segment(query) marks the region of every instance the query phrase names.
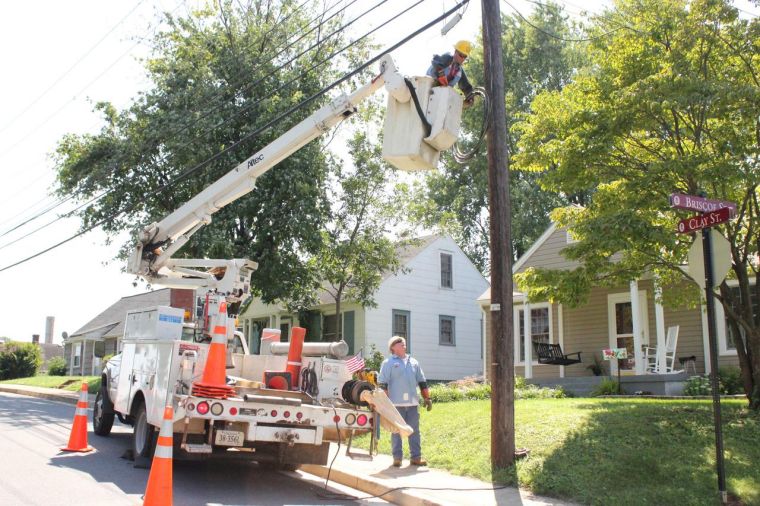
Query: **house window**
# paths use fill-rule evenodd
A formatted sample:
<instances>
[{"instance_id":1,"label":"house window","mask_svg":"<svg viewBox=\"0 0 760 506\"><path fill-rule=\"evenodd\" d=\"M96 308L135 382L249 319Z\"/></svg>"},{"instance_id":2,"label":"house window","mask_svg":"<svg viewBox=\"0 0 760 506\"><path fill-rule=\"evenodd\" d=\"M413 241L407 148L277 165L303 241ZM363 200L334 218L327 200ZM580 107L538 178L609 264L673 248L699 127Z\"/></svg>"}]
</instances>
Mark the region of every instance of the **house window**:
<instances>
[{"instance_id":1,"label":"house window","mask_svg":"<svg viewBox=\"0 0 760 506\"><path fill-rule=\"evenodd\" d=\"M530 306L530 340L545 343L551 343L551 322L550 307L546 305ZM517 356L520 363L524 363L525 359L525 316L526 310L522 307L515 308L515 322L517 327L515 343L515 346L518 351Z\"/></svg>"},{"instance_id":2,"label":"house window","mask_svg":"<svg viewBox=\"0 0 760 506\"><path fill-rule=\"evenodd\" d=\"M722 304L716 304L716 316L718 320L724 322L723 326L718 325L719 329L718 331L719 349L721 355L732 355L736 354L736 342L744 342L744 329L739 326L735 326L730 323L729 319L724 310ZM729 286L734 302L733 306L738 310L741 303L741 292L739 286ZM750 289L750 297L752 304L753 317L756 318L760 311L759 302L754 289Z\"/></svg>"},{"instance_id":3,"label":"house window","mask_svg":"<svg viewBox=\"0 0 760 506\"><path fill-rule=\"evenodd\" d=\"M338 324L337 316L333 314L334 315L325 315L323 318L323 334L322 341L336 341L338 333L337 322Z\"/></svg>"},{"instance_id":4,"label":"house window","mask_svg":"<svg viewBox=\"0 0 760 506\"><path fill-rule=\"evenodd\" d=\"M73 346L74 354L73 367L78 367L81 365L82 343L75 343Z\"/></svg>"},{"instance_id":5,"label":"house window","mask_svg":"<svg viewBox=\"0 0 760 506\"><path fill-rule=\"evenodd\" d=\"M455 317L453 316L439 315L439 344L453 346L455 345Z\"/></svg>"},{"instance_id":6,"label":"house window","mask_svg":"<svg viewBox=\"0 0 760 506\"><path fill-rule=\"evenodd\" d=\"M411 351L410 332L410 311L397 310L393 309L392 312L392 335L404 337L406 339L407 351Z\"/></svg>"},{"instance_id":7,"label":"house window","mask_svg":"<svg viewBox=\"0 0 760 506\"><path fill-rule=\"evenodd\" d=\"M446 288L453 288L453 255L446 253L440 253L441 279L441 287Z\"/></svg>"}]
</instances>

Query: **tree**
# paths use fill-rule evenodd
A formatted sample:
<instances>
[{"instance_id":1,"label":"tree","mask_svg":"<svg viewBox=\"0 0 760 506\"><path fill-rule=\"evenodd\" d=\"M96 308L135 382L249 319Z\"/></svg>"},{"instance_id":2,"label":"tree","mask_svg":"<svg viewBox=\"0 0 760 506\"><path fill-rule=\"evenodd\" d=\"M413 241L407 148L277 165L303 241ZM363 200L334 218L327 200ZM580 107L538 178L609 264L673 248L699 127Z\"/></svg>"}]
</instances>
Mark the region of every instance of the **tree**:
<instances>
[{"instance_id":1,"label":"tree","mask_svg":"<svg viewBox=\"0 0 760 506\"><path fill-rule=\"evenodd\" d=\"M566 257L580 262L580 267L566 272L530 268L516 280L532 300L550 300L576 305L584 301L592 286L617 286L650 272L663 287L665 304L674 305L700 297L695 284L684 290L686 276L682 270L692 238L674 233L677 220L686 214L669 208L668 197L671 192L694 194L703 190L710 196L739 202L738 219L718 228L731 243L732 273L739 287L733 291L724 281L718 294L734 332L746 392L753 408L760 409L760 313L752 309L760 298L760 272L757 258L760 241L760 203L758 199L760 140L760 21L739 19L737 10L723 0L684 1L624 0L596 20L594 43L588 48L592 67L560 91L544 92L533 101L529 120L516 126L520 135L520 152L514 159L522 169L540 172L542 187L560 193L593 192L587 207L570 206L556 209L551 217L579 241L564 249Z\"/></svg>"},{"instance_id":2,"label":"tree","mask_svg":"<svg viewBox=\"0 0 760 506\"><path fill-rule=\"evenodd\" d=\"M397 253L398 244L390 240L387 235L400 223L399 204L387 190L394 170L382 161L381 146L372 142L370 130L374 125L366 121L362 128L358 129L348 143L353 167L335 163L334 179L330 193L330 201L335 203L330 222L322 232L322 246L313 259L316 278L323 281L322 287L335 300L338 331L337 340L342 339L341 303L345 300L355 302L367 307L375 307L374 295L386 273L397 273L402 268Z\"/></svg>"},{"instance_id":3,"label":"tree","mask_svg":"<svg viewBox=\"0 0 760 506\"><path fill-rule=\"evenodd\" d=\"M27 343L10 341L5 344L0 352L0 380L14 379L34 376L42 363L41 351L39 346L33 343Z\"/></svg>"},{"instance_id":4,"label":"tree","mask_svg":"<svg viewBox=\"0 0 760 506\"><path fill-rule=\"evenodd\" d=\"M80 202L103 195L79 212L83 229L103 221L102 228L112 238L123 231L136 231L166 215L311 113L323 100L300 109L249 140L246 136L330 83L346 67L366 59L366 44L359 44L337 57L329 57L346 44L337 18L323 16L321 26L309 20L320 13L290 0L249 3L246 8L229 0L183 17L164 16L168 29L155 35L153 56L145 62L152 88L136 97L130 107L120 112L107 102L96 104L106 124L97 135L66 135L59 143L56 154L58 196L74 195ZM252 278L252 290L267 302L305 291L313 281L304 260L309 252L317 251L321 242L319 231L328 215L325 188L330 159L324 155L321 139L304 147L257 180L255 190L214 215L214 222L194 235L177 256L222 258L247 257L260 263ZM131 240L122 246L119 257L124 260L131 247ZM238 148L224 152L238 141ZM181 175L197 167L189 176Z\"/></svg>"},{"instance_id":5,"label":"tree","mask_svg":"<svg viewBox=\"0 0 760 506\"><path fill-rule=\"evenodd\" d=\"M559 5L551 2L539 5L527 19L516 16L503 16L503 49L508 129L517 122L528 109L533 98L543 90L559 90L569 81L583 60L579 44L568 40L578 36L579 28L567 19ZM450 232L462 248L483 273L489 271L489 234L486 161L484 156L477 156L465 165L459 164L453 157L444 155L442 170L428 174L423 183L415 188L415 195L409 199L416 219L427 227L439 226ZM536 173L514 170L511 175L512 225L513 251L518 259L549 225L549 213L553 208L568 202L579 202L582 196L558 194L538 187ZM483 116L483 103L477 102L475 107L463 114L463 137L466 150L471 148L480 130ZM483 48L477 45L466 65L468 77L476 83L483 74ZM518 149L519 133L512 133L508 151L512 156Z\"/></svg>"}]
</instances>

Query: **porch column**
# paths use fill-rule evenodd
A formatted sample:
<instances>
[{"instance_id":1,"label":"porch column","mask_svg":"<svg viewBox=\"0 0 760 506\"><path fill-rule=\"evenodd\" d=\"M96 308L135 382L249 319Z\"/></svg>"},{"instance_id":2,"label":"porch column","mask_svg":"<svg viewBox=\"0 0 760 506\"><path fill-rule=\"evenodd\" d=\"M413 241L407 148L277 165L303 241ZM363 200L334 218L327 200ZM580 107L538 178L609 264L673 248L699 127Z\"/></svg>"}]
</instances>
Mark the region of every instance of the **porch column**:
<instances>
[{"instance_id":1,"label":"porch column","mask_svg":"<svg viewBox=\"0 0 760 506\"><path fill-rule=\"evenodd\" d=\"M641 310L639 300L638 280L630 281L631 308L632 314L633 339L635 366L635 374L640 375L644 374L645 368L643 362L642 345Z\"/></svg>"},{"instance_id":2,"label":"porch column","mask_svg":"<svg viewBox=\"0 0 760 506\"><path fill-rule=\"evenodd\" d=\"M524 311L524 356L524 375L525 379L530 379L533 377L532 370L532 338L531 334L532 330L531 317L531 306L526 302L523 307Z\"/></svg>"},{"instance_id":3,"label":"porch column","mask_svg":"<svg viewBox=\"0 0 760 506\"><path fill-rule=\"evenodd\" d=\"M655 313L656 325L657 347L657 361L658 365L657 372L659 374L664 374L666 371L666 351L665 347L666 339L665 333L664 312L661 302L661 287L656 278L654 282L655 300Z\"/></svg>"},{"instance_id":4,"label":"porch column","mask_svg":"<svg viewBox=\"0 0 760 506\"><path fill-rule=\"evenodd\" d=\"M558 340L560 345L563 350L565 350L564 343L564 338L563 315L563 305L560 303L557 310L558 326ZM565 377L565 367L563 364L560 368L560 377L563 378Z\"/></svg>"}]
</instances>

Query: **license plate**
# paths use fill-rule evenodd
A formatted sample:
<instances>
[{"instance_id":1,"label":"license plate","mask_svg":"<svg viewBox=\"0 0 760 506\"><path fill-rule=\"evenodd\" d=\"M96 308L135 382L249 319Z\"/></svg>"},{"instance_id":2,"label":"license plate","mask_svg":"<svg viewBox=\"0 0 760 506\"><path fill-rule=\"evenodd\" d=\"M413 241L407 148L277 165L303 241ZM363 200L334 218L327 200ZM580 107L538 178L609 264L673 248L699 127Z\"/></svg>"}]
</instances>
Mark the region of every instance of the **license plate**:
<instances>
[{"instance_id":1,"label":"license plate","mask_svg":"<svg viewBox=\"0 0 760 506\"><path fill-rule=\"evenodd\" d=\"M244 442L244 433L239 431L217 430L215 437L215 444L223 446L243 446Z\"/></svg>"}]
</instances>

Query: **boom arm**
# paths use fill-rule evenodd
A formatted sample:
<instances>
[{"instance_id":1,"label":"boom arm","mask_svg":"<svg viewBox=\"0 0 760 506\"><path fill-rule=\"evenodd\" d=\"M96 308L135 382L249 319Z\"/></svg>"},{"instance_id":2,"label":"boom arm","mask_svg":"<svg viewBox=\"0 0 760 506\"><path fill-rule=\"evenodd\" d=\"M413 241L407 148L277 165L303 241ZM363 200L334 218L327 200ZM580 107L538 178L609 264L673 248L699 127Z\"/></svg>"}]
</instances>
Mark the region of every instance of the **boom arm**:
<instances>
[{"instance_id":1,"label":"boom arm","mask_svg":"<svg viewBox=\"0 0 760 506\"><path fill-rule=\"evenodd\" d=\"M397 101L406 102L410 99L410 93L389 54L380 60L380 75L350 95L341 95L292 128L261 150L251 156L158 223L154 223L145 228L139 236L128 265L128 272L141 276L150 282L167 286L215 288L224 292L240 292L241 296L248 293L248 278L257 265L246 259L226 260L181 260L171 258L201 227L211 222L212 215L225 206L252 191L258 178L281 161L355 112L357 105L384 85ZM195 270L190 267L212 268L212 271ZM214 268L218 268L217 275L212 272Z\"/></svg>"}]
</instances>

